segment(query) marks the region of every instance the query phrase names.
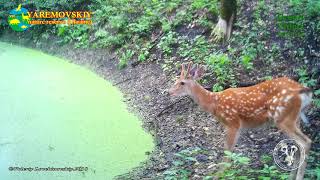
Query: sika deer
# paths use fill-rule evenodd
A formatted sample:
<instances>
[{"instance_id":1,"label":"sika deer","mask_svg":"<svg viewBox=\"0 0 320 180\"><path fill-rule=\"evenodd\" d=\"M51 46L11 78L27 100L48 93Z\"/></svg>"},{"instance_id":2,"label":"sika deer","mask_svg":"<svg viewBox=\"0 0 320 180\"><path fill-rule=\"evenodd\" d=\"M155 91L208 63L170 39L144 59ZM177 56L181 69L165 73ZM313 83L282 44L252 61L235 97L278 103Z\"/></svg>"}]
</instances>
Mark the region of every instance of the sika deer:
<instances>
[{"instance_id":1,"label":"sika deer","mask_svg":"<svg viewBox=\"0 0 320 180\"><path fill-rule=\"evenodd\" d=\"M304 122L308 122L306 117L302 111L310 104L312 95L311 90L288 78L284 77L266 81L250 87L234 88L230 88L220 92L211 92L205 89L195 81L205 73L205 68L197 65L190 70L191 64L190 62L185 72L185 65L182 65L180 77L169 91L170 95L177 96L188 95L205 110L210 113L226 127L226 137L225 150L232 150L237 141L239 129L244 128L252 128L262 125L270 119L275 123L277 127L286 133L290 137L294 139L303 146L307 157L312 142L299 128L299 120L300 116ZM306 163L306 159L298 169L297 173L292 172L293 177L299 180L303 179Z\"/></svg>"}]
</instances>

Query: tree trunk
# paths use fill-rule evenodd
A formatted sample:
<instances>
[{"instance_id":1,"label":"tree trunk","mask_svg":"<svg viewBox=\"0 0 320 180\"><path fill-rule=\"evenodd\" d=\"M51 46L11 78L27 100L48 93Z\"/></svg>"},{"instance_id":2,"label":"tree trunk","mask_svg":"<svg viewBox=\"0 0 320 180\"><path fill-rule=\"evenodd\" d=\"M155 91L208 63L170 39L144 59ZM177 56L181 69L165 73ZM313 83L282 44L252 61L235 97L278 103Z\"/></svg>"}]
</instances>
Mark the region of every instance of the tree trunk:
<instances>
[{"instance_id":1,"label":"tree trunk","mask_svg":"<svg viewBox=\"0 0 320 180\"><path fill-rule=\"evenodd\" d=\"M213 31L213 35L214 35L216 40L224 39L227 40L230 38L232 32L232 28L234 21L236 17L236 8L237 4L236 0L221 0L221 3L219 20L216 26Z\"/></svg>"}]
</instances>

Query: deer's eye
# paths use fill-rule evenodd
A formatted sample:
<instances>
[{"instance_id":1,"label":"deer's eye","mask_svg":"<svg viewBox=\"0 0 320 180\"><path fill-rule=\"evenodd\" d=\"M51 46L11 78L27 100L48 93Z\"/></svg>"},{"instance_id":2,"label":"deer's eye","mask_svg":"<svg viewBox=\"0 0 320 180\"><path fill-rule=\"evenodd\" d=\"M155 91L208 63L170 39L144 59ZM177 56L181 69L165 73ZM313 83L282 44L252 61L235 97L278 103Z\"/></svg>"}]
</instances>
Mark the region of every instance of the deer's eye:
<instances>
[{"instance_id":1,"label":"deer's eye","mask_svg":"<svg viewBox=\"0 0 320 180\"><path fill-rule=\"evenodd\" d=\"M185 83L184 82L180 82L180 85L184 85Z\"/></svg>"}]
</instances>

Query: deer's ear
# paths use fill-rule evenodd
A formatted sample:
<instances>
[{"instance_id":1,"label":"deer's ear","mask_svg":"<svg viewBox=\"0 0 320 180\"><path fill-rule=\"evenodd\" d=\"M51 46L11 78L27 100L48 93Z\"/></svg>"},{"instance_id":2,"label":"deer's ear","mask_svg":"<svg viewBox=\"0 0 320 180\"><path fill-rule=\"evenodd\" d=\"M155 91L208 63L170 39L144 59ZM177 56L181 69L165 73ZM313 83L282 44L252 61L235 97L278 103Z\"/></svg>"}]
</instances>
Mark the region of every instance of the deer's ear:
<instances>
[{"instance_id":1,"label":"deer's ear","mask_svg":"<svg viewBox=\"0 0 320 180\"><path fill-rule=\"evenodd\" d=\"M189 75L193 78L198 67L198 64L194 64L194 66L193 64L189 72Z\"/></svg>"},{"instance_id":2,"label":"deer's ear","mask_svg":"<svg viewBox=\"0 0 320 180\"><path fill-rule=\"evenodd\" d=\"M206 69L206 66L202 65L199 66L198 64L195 70L193 77L192 75L193 79L198 80L202 78L205 73Z\"/></svg>"},{"instance_id":3,"label":"deer's ear","mask_svg":"<svg viewBox=\"0 0 320 180\"><path fill-rule=\"evenodd\" d=\"M185 65L183 64L181 64L180 78L180 79L184 79L185 77Z\"/></svg>"}]
</instances>

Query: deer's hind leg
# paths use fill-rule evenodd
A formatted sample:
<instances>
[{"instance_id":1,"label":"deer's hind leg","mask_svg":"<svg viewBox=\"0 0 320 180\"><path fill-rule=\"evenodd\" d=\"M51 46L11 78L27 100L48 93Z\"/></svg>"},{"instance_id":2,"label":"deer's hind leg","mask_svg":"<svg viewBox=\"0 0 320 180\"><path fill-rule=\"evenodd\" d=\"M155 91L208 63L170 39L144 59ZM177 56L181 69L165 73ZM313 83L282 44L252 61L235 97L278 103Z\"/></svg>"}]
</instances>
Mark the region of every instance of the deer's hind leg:
<instances>
[{"instance_id":1,"label":"deer's hind leg","mask_svg":"<svg viewBox=\"0 0 320 180\"><path fill-rule=\"evenodd\" d=\"M311 145L311 141L297 126L297 121L299 121L300 116L300 112L301 100L300 98L296 96L291 99L291 101L286 104L286 106L282 112L283 113L280 113L278 118L275 118L275 122L278 128L282 130L290 137L295 140L303 146L305 153L305 158L300 166L297 171L293 171L291 174L293 178L294 179L299 180L303 180L304 174L305 169L307 164L306 161Z\"/></svg>"}]
</instances>

